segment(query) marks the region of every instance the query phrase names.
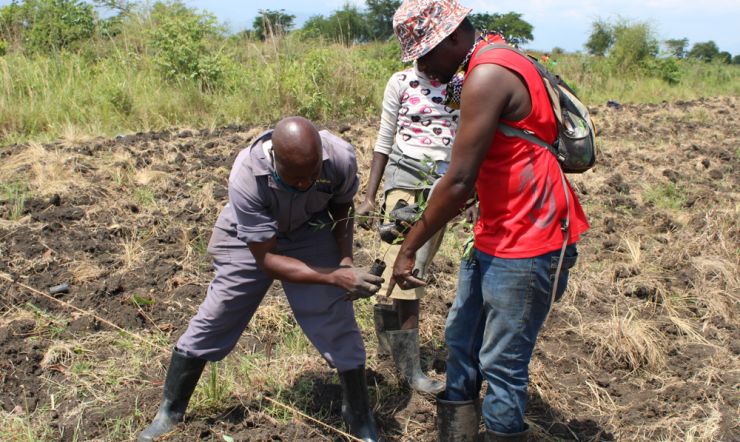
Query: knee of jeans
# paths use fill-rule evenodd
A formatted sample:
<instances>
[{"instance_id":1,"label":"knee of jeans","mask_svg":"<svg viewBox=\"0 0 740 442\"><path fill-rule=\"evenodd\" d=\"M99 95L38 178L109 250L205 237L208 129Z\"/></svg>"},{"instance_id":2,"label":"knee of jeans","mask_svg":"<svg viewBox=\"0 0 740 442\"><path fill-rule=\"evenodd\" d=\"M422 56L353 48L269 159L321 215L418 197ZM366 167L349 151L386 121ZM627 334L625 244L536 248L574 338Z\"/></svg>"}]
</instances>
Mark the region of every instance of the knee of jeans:
<instances>
[{"instance_id":1,"label":"knee of jeans","mask_svg":"<svg viewBox=\"0 0 740 442\"><path fill-rule=\"evenodd\" d=\"M466 333L455 327L451 328L447 327L445 331L445 344L448 350L448 353L457 353L464 352L464 348L467 347L463 341L464 341L466 337L470 336L470 330Z\"/></svg>"}]
</instances>

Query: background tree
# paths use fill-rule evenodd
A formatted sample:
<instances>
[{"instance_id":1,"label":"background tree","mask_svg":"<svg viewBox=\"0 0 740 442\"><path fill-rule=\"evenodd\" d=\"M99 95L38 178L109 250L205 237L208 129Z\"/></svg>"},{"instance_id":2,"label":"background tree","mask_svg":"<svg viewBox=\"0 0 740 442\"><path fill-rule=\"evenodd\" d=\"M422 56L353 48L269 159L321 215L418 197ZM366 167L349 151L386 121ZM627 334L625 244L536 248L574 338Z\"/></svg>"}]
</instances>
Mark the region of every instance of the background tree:
<instances>
[{"instance_id":1,"label":"background tree","mask_svg":"<svg viewBox=\"0 0 740 442\"><path fill-rule=\"evenodd\" d=\"M716 59L722 62L723 63L728 64L732 63L732 54L727 51L722 51L717 55Z\"/></svg>"},{"instance_id":2,"label":"background tree","mask_svg":"<svg viewBox=\"0 0 740 442\"><path fill-rule=\"evenodd\" d=\"M254 31L254 35L261 40L265 40L266 38L286 33L293 28L295 16L290 14L286 13L284 9L276 10L260 9L257 16L253 21L252 27Z\"/></svg>"},{"instance_id":3,"label":"background tree","mask_svg":"<svg viewBox=\"0 0 740 442\"><path fill-rule=\"evenodd\" d=\"M733 64L738 65L740 65L740 54L733 56Z\"/></svg>"},{"instance_id":4,"label":"background tree","mask_svg":"<svg viewBox=\"0 0 740 442\"><path fill-rule=\"evenodd\" d=\"M367 12L366 11L367 23L370 34L374 39L381 40L386 40L392 37L394 34L392 22L394 13L401 4L401 0L366 0Z\"/></svg>"},{"instance_id":5,"label":"background tree","mask_svg":"<svg viewBox=\"0 0 740 442\"><path fill-rule=\"evenodd\" d=\"M328 17L324 17L320 15L314 16L305 22L302 31L309 37L321 37L333 41L348 44L367 41L373 38L372 32L366 19L366 17L356 6L346 3L342 8L334 12Z\"/></svg>"},{"instance_id":6,"label":"background tree","mask_svg":"<svg viewBox=\"0 0 740 442\"><path fill-rule=\"evenodd\" d=\"M20 5L15 0L6 6L0 7L0 43L3 47L3 53L11 47L21 47L22 43L24 26L24 12Z\"/></svg>"},{"instance_id":7,"label":"background tree","mask_svg":"<svg viewBox=\"0 0 740 442\"><path fill-rule=\"evenodd\" d=\"M698 42L694 44L688 55L689 58L710 62L716 58L719 54L719 49L717 45L714 41L711 40L706 42Z\"/></svg>"},{"instance_id":8,"label":"background tree","mask_svg":"<svg viewBox=\"0 0 740 442\"><path fill-rule=\"evenodd\" d=\"M682 38L680 39L670 39L663 41L666 47L669 54L670 55L679 59L685 58L687 52L688 42L688 38Z\"/></svg>"},{"instance_id":9,"label":"background tree","mask_svg":"<svg viewBox=\"0 0 740 442\"><path fill-rule=\"evenodd\" d=\"M509 43L516 46L525 44L533 39L533 26L522 18L522 14L514 12L509 12L504 14L500 14L478 13L470 14L469 18L476 29L484 29L501 33L507 41Z\"/></svg>"},{"instance_id":10,"label":"background tree","mask_svg":"<svg viewBox=\"0 0 740 442\"><path fill-rule=\"evenodd\" d=\"M551 54L554 56L564 55L565 51L562 47L556 46L551 49Z\"/></svg>"},{"instance_id":11,"label":"background tree","mask_svg":"<svg viewBox=\"0 0 740 442\"><path fill-rule=\"evenodd\" d=\"M649 60L655 59L659 51L659 42L650 24L646 22L632 22L621 18L617 23L612 26L614 42L609 51L608 56L611 62L617 67L623 69L633 69L639 67Z\"/></svg>"},{"instance_id":12,"label":"background tree","mask_svg":"<svg viewBox=\"0 0 740 442\"><path fill-rule=\"evenodd\" d=\"M26 0L21 3L14 1L9 5L0 8L0 38L17 45L21 44L26 52L48 52L68 48L93 36L96 29L96 16L92 5L76 0Z\"/></svg>"},{"instance_id":13,"label":"background tree","mask_svg":"<svg viewBox=\"0 0 740 442\"><path fill-rule=\"evenodd\" d=\"M121 14L127 14L131 13L134 9L136 5L136 0L92 0L93 3L98 6L112 11L117 11Z\"/></svg>"},{"instance_id":14,"label":"background tree","mask_svg":"<svg viewBox=\"0 0 740 442\"><path fill-rule=\"evenodd\" d=\"M615 37L613 28L611 24L602 20L598 20L592 23L592 31L585 45L586 48L590 55L604 56L611 47L613 45Z\"/></svg>"}]
</instances>

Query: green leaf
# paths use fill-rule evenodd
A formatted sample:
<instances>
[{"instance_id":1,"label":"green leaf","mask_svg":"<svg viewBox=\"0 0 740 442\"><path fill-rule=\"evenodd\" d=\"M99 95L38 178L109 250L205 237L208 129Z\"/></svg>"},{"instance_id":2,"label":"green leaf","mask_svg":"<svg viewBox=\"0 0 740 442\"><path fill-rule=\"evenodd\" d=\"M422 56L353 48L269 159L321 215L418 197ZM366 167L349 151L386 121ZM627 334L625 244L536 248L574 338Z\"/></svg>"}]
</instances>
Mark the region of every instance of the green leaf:
<instances>
[{"instance_id":1,"label":"green leaf","mask_svg":"<svg viewBox=\"0 0 740 442\"><path fill-rule=\"evenodd\" d=\"M132 296L131 300L134 305L138 307L153 305L155 301L153 299L137 295L136 294Z\"/></svg>"}]
</instances>

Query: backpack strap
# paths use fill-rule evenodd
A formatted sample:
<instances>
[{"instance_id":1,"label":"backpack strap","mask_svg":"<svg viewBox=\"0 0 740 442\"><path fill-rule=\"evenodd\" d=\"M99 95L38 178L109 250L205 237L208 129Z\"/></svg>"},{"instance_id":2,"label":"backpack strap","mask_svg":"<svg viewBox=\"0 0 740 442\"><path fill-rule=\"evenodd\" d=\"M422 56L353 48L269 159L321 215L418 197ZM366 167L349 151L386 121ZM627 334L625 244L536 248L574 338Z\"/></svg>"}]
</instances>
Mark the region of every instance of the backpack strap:
<instances>
[{"instance_id":1,"label":"backpack strap","mask_svg":"<svg viewBox=\"0 0 740 442\"><path fill-rule=\"evenodd\" d=\"M559 167L560 174L566 202L566 214L565 218L561 220L561 229L564 237L556 270L554 277L548 311L545 321L548 317L554 303L558 287L559 278L561 273L566 249L569 241L570 215L570 204L569 191L563 170Z\"/></svg>"},{"instance_id":2,"label":"backpack strap","mask_svg":"<svg viewBox=\"0 0 740 442\"><path fill-rule=\"evenodd\" d=\"M540 146L551 152L559 161L563 160L558 153L557 149L552 145L548 143L531 133L522 129L514 127L506 123L499 121L498 129L505 135L511 137L518 137Z\"/></svg>"}]
</instances>

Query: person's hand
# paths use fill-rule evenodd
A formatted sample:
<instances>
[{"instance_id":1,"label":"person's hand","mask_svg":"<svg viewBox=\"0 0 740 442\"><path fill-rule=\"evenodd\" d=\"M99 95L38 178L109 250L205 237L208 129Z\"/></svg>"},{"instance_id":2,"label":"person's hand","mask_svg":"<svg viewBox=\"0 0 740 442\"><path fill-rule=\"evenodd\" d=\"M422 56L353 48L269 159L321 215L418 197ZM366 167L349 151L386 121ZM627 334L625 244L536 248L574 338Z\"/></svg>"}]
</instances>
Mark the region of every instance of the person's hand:
<instances>
[{"instance_id":1,"label":"person's hand","mask_svg":"<svg viewBox=\"0 0 740 442\"><path fill-rule=\"evenodd\" d=\"M367 199L355 210L355 217L357 222L359 226L366 230L368 230L373 227L375 218L371 215L375 209L375 202Z\"/></svg>"},{"instance_id":2,"label":"person's hand","mask_svg":"<svg viewBox=\"0 0 740 442\"><path fill-rule=\"evenodd\" d=\"M388 291L390 293L395 285L397 285L403 290L407 290L427 285L424 281L416 277L418 270L414 272L415 260L415 253L412 253L402 248L395 260L393 268L393 274Z\"/></svg>"},{"instance_id":3,"label":"person's hand","mask_svg":"<svg viewBox=\"0 0 740 442\"><path fill-rule=\"evenodd\" d=\"M363 269L348 266L337 268L333 273L335 280L335 285L341 288L347 292L347 299L353 301L359 298L367 298L377 293L381 285L384 281L382 277L373 275Z\"/></svg>"},{"instance_id":4,"label":"person's hand","mask_svg":"<svg viewBox=\"0 0 740 442\"><path fill-rule=\"evenodd\" d=\"M464 214L464 218L466 222L474 226L477 221L479 212L477 204L473 204L465 209Z\"/></svg>"}]
</instances>

